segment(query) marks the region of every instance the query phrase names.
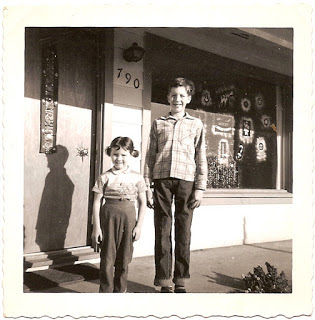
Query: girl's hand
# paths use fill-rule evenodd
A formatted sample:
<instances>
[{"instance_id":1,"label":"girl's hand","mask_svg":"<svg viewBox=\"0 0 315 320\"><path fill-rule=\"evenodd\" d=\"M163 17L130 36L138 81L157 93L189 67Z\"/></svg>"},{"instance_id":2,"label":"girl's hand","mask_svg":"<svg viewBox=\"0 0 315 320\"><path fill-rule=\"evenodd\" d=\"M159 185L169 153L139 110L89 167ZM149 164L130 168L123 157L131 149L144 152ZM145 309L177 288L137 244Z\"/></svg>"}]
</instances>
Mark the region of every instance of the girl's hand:
<instances>
[{"instance_id":1,"label":"girl's hand","mask_svg":"<svg viewBox=\"0 0 315 320\"><path fill-rule=\"evenodd\" d=\"M141 232L141 228L138 226L136 226L133 230L133 241L138 241L140 238Z\"/></svg>"},{"instance_id":2,"label":"girl's hand","mask_svg":"<svg viewBox=\"0 0 315 320\"><path fill-rule=\"evenodd\" d=\"M153 198L153 194L151 188L148 188L147 192L146 190L147 203L147 207L151 209L154 209Z\"/></svg>"},{"instance_id":3,"label":"girl's hand","mask_svg":"<svg viewBox=\"0 0 315 320\"><path fill-rule=\"evenodd\" d=\"M93 242L97 244L100 244L102 242L103 238L102 232L100 227L93 226L92 239Z\"/></svg>"}]
</instances>

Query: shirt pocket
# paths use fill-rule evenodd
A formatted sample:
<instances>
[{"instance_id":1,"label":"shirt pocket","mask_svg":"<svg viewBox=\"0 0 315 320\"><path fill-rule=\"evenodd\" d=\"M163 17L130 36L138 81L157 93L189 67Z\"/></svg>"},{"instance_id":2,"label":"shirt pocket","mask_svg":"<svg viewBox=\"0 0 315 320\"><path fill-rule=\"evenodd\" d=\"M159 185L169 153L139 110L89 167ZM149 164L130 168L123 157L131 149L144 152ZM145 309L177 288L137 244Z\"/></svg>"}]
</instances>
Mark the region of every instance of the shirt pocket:
<instances>
[{"instance_id":1,"label":"shirt pocket","mask_svg":"<svg viewBox=\"0 0 315 320\"><path fill-rule=\"evenodd\" d=\"M194 147L195 144L196 130L192 130L192 131L182 133L180 141L182 145Z\"/></svg>"}]
</instances>

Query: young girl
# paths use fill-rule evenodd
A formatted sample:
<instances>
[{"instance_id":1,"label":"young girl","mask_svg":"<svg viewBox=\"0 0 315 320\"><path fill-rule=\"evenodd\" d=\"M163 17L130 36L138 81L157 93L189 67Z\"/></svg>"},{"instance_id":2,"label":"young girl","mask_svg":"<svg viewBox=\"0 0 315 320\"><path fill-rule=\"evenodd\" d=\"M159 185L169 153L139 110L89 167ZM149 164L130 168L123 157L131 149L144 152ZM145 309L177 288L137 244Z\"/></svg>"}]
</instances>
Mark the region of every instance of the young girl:
<instances>
[{"instance_id":1,"label":"young girl","mask_svg":"<svg viewBox=\"0 0 315 320\"><path fill-rule=\"evenodd\" d=\"M133 141L127 137L117 137L112 141L110 145L106 150L106 154L111 157L113 167L99 176L92 190L95 192L93 207L93 212L94 224L92 238L97 244L101 244L100 263L100 287L99 292L118 292L123 293L127 291L127 286L128 264L132 261L133 247L133 242L140 238L142 224L146 208L146 186L143 177L138 173L130 169L128 165L131 156L136 157L140 154L134 148ZM138 213L136 218L135 200L138 200ZM100 202L105 198L105 204Z\"/></svg>"}]
</instances>

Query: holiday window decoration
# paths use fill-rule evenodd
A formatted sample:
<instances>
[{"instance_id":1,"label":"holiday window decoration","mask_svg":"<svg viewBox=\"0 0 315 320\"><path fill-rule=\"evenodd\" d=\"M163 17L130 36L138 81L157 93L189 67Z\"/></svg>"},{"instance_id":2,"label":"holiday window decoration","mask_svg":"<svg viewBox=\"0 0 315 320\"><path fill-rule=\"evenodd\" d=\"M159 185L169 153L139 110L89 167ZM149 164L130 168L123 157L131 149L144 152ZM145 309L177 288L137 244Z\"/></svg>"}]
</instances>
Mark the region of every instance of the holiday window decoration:
<instances>
[{"instance_id":1,"label":"holiday window decoration","mask_svg":"<svg viewBox=\"0 0 315 320\"><path fill-rule=\"evenodd\" d=\"M255 96L255 107L259 110L263 109L265 107L264 96L263 97L262 93L257 93Z\"/></svg>"},{"instance_id":2,"label":"holiday window decoration","mask_svg":"<svg viewBox=\"0 0 315 320\"><path fill-rule=\"evenodd\" d=\"M242 98L241 101L241 107L244 112L249 112L251 108L251 101L247 98Z\"/></svg>"},{"instance_id":3,"label":"holiday window decoration","mask_svg":"<svg viewBox=\"0 0 315 320\"><path fill-rule=\"evenodd\" d=\"M223 86L219 88L215 91L216 100L220 111L232 111L234 107L236 99L235 90L236 89L234 85L229 85L231 86Z\"/></svg>"},{"instance_id":4,"label":"holiday window decoration","mask_svg":"<svg viewBox=\"0 0 315 320\"><path fill-rule=\"evenodd\" d=\"M228 163L228 158L230 154L229 145L228 140L226 139L222 139L219 141L218 148L218 160L219 164L223 164L227 165Z\"/></svg>"},{"instance_id":5,"label":"holiday window decoration","mask_svg":"<svg viewBox=\"0 0 315 320\"><path fill-rule=\"evenodd\" d=\"M271 121L270 116L264 115L263 114L260 118L260 120L264 129L266 129L270 128L271 124Z\"/></svg>"},{"instance_id":6,"label":"holiday window decoration","mask_svg":"<svg viewBox=\"0 0 315 320\"><path fill-rule=\"evenodd\" d=\"M58 100L58 66L57 55L56 50L54 46L46 46L42 51L42 72L41 95L41 112L40 135L40 152L48 154L51 153L56 152L56 142L57 122Z\"/></svg>"},{"instance_id":7,"label":"holiday window decoration","mask_svg":"<svg viewBox=\"0 0 315 320\"><path fill-rule=\"evenodd\" d=\"M245 148L244 144L240 143L238 149L238 151L235 157L238 161L242 160L244 154Z\"/></svg>"},{"instance_id":8,"label":"holiday window decoration","mask_svg":"<svg viewBox=\"0 0 315 320\"><path fill-rule=\"evenodd\" d=\"M240 184L239 179L239 173L238 168L235 161L231 156L227 158L227 162L224 164L220 164L219 160L217 156L207 156L208 166L207 188L224 188L228 189L233 188L239 188Z\"/></svg>"},{"instance_id":9,"label":"holiday window decoration","mask_svg":"<svg viewBox=\"0 0 315 320\"><path fill-rule=\"evenodd\" d=\"M267 149L266 142L264 137L258 137L256 140L255 149L256 147L256 158L258 162L261 162L266 161L267 157L267 152L266 154Z\"/></svg>"},{"instance_id":10,"label":"holiday window decoration","mask_svg":"<svg viewBox=\"0 0 315 320\"><path fill-rule=\"evenodd\" d=\"M254 134L255 133L254 130L253 120L251 118L243 117L240 119L239 134L239 140L245 144L249 144L253 142Z\"/></svg>"},{"instance_id":11,"label":"holiday window decoration","mask_svg":"<svg viewBox=\"0 0 315 320\"><path fill-rule=\"evenodd\" d=\"M234 117L229 115L219 114L214 114L213 117L212 134L217 135L223 136L229 138L233 137L234 133Z\"/></svg>"},{"instance_id":12,"label":"holiday window decoration","mask_svg":"<svg viewBox=\"0 0 315 320\"><path fill-rule=\"evenodd\" d=\"M212 100L211 95L209 90L206 89L202 91L201 96L201 105L205 107L208 107L212 105Z\"/></svg>"}]
</instances>

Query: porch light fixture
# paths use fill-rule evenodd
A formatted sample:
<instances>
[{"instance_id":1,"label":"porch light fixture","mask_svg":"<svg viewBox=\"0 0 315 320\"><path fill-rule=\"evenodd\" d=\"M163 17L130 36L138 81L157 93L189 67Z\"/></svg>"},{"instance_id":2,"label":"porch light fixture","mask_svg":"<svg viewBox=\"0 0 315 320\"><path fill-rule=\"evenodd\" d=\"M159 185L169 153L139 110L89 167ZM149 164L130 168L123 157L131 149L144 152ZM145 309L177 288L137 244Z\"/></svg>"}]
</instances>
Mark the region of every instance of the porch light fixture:
<instances>
[{"instance_id":1,"label":"porch light fixture","mask_svg":"<svg viewBox=\"0 0 315 320\"><path fill-rule=\"evenodd\" d=\"M134 42L131 47L127 48L129 49L124 50L123 57L125 61L130 62L137 62L141 60L142 59L145 52L145 50L141 47L135 42Z\"/></svg>"}]
</instances>

